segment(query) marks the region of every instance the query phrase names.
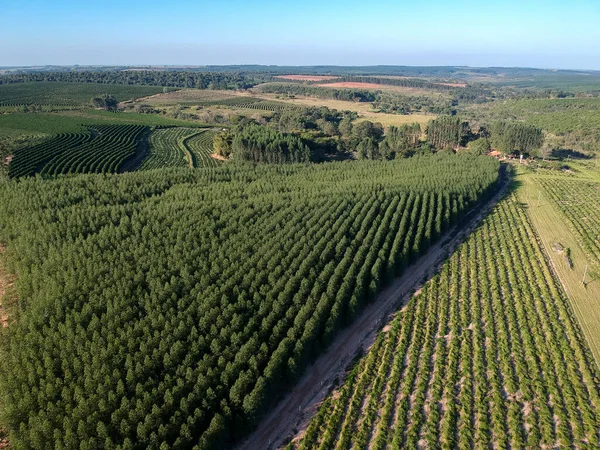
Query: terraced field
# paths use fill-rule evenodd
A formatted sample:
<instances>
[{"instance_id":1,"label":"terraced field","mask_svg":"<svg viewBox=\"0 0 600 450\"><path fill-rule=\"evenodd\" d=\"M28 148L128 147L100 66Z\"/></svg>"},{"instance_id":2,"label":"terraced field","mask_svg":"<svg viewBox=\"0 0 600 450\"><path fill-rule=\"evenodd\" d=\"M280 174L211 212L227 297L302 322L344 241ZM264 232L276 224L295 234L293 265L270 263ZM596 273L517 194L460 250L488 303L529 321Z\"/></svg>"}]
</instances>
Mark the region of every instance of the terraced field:
<instances>
[{"instance_id":1,"label":"terraced field","mask_svg":"<svg viewBox=\"0 0 600 450\"><path fill-rule=\"evenodd\" d=\"M598 421L600 417L600 388L597 382L599 373L568 300L550 270L525 211L514 195L500 203L474 234L453 254L441 271L398 314L389 326L385 328L369 352L350 373L342 386L325 401L302 437L289 444L289 449L402 448L599 448Z\"/></svg>"},{"instance_id":2,"label":"terraced field","mask_svg":"<svg viewBox=\"0 0 600 450\"><path fill-rule=\"evenodd\" d=\"M123 170L143 170L172 167L215 167L220 163L209 155L213 154L212 143L214 132L192 127L179 127L159 128L153 131L149 127L142 125L95 125L86 132L72 133L61 133L48 139L37 145L17 149L9 165L8 173L11 178L31 176L37 173L46 176L80 173L114 173ZM146 141L149 152L148 156L138 153L137 159L144 158L131 167L131 161L124 167L124 163L135 155L140 146L144 146Z\"/></svg>"},{"instance_id":3,"label":"terraced field","mask_svg":"<svg viewBox=\"0 0 600 450\"><path fill-rule=\"evenodd\" d=\"M149 143L150 155L145 159L139 169L144 170L169 167L216 167L220 162L210 156L213 152L212 144L214 132L201 130L197 128L173 127L174 128L159 129L152 132L149 139Z\"/></svg>"},{"instance_id":4,"label":"terraced field","mask_svg":"<svg viewBox=\"0 0 600 450\"><path fill-rule=\"evenodd\" d=\"M33 175L37 173L48 176L79 173L113 173L117 172L126 159L134 155L139 142L149 130L145 125L99 125L89 129L87 133L70 133L60 134L35 146L22 148L17 150L9 166L9 177L14 178Z\"/></svg>"},{"instance_id":5,"label":"terraced field","mask_svg":"<svg viewBox=\"0 0 600 450\"><path fill-rule=\"evenodd\" d=\"M209 101L200 103L207 106L229 106L238 108L253 109L262 111L281 112L285 110L297 110L302 109L302 107L284 102L265 100L259 98L245 97L235 97L216 101Z\"/></svg>"},{"instance_id":6,"label":"terraced field","mask_svg":"<svg viewBox=\"0 0 600 450\"><path fill-rule=\"evenodd\" d=\"M183 143L185 139L198 133L198 129L178 127L173 128L159 129L152 132L149 138L149 146L150 154L142 163L140 170L146 170L167 167L182 167L191 166L191 157L188 150Z\"/></svg>"},{"instance_id":7,"label":"terraced field","mask_svg":"<svg viewBox=\"0 0 600 450\"><path fill-rule=\"evenodd\" d=\"M138 143L143 138L143 134L149 131L147 127L140 125L106 125L95 127L92 131L92 138L82 145L62 151L46 162L40 172L41 174L54 176L63 174L86 173L116 173L127 158L131 157L135 154Z\"/></svg>"},{"instance_id":8,"label":"terraced field","mask_svg":"<svg viewBox=\"0 0 600 450\"><path fill-rule=\"evenodd\" d=\"M193 167L215 167L222 163L210 155L213 153L213 139L216 132L209 130L207 130L193 135L185 139L184 144L191 153L193 163Z\"/></svg>"}]
</instances>

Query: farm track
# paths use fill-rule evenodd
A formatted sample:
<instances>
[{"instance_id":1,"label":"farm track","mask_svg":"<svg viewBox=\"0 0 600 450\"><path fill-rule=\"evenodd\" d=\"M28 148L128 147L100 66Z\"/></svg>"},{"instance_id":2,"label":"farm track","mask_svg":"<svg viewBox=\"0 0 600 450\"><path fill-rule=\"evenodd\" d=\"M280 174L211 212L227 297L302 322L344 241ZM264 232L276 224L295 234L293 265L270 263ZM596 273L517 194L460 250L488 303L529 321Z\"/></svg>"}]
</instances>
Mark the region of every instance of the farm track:
<instances>
[{"instance_id":1,"label":"farm track","mask_svg":"<svg viewBox=\"0 0 600 450\"><path fill-rule=\"evenodd\" d=\"M408 267L405 273L379 294L376 300L369 304L353 323L339 333L329 347L305 372L303 376L293 389L284 396L261 422L256 430L238 446L238 450L275 449L282 447L286 443L286 439L300 433L317 410L320 404L332 390L336 381L344 378L346 369L361 351L367 351L375 340L379 330L391 320L395 311L410 300L412 291L421 287L425 278L431 278L444 261L477 226L505 194L510 184L510 179L504 170L501 176L501 186L494 196L482 205L477 205L452 229L413 264Z\"/></svg>"},{"instance_id":2,"label":"farm track","mask_svg":"<svg viewBox=\"0 0 600 450\"><path fill-rule=\"evenodd\" d=\"M586 271L585 267L595 268L596 260L590 249L586 248L574 228L570 218L560 209L545 184L540 183L544 180L561 180L561 178L545 175L541 177L521 176L526 190L521 195L521 201L528 204L528 212L551 268L564 289L577 317L592 352L600 367L600 312L597 307L597 302L600 292L600 283L596 280L590 280L585 286L581 282ZM553 248L553 242L559 242L570 250L573 267L569 267L565 262L563 255L557 253ZM540 192L542 201L538 205L537 196ZM578 183L587 181L574 181Z\"/></svg>"},{"instance_id":3,"label":"farm track","mask_svg":"<svg viewBox=\"0 0 600 450\"><path fill-rule=\"evenodd\" d=\"M136 147L136 152L130 159L125 161L119 169L119 173L123 173L138 170L141 165L144 161L150 154L150 148L148 140L152 131L150 128L147 128L137 142Z\"/></svg>"}]
</instances>

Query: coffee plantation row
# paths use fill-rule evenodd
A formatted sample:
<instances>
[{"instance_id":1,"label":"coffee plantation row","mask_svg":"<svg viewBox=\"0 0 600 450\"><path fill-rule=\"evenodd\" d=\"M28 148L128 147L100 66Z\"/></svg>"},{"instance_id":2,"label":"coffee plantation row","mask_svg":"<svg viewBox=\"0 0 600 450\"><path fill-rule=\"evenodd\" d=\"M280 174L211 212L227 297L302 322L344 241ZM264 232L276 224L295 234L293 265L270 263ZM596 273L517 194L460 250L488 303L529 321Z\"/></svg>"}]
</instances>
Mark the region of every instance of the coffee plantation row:
<instances>
[{"instance_id":1,"label":"coffee plantation row","mask_svg":"<svg viewBox=\"0 0 600 450\"><path fill-rule=\"evenodd\" d=\"M211 158L213 132L195 128L179 127L154 129L143 125L95 125L88 128L87 132L61 133L34 146L17 149L9 166L9 177L14 178L39 174L46 176L54 176L64 174L93 173L116 173L122 171L127 161L132 159L147 146L149 150L146 156L137 168L144 169L187 166L194 167L214 167L218 163ZM192 138L201 133L204 137L196 144Z\"/></svg>"},{"instance_id":2,"label":"coffee plantation row","mask_svg":"<svg viewBox=\"0 0 600 450\"><path fill-rule=\"evenodd\" d=\"M323 403L301 439L290 444L287 449L408 448L598 448L598 422L600 418L600 390L598 369L565 293L552 275L528 218L515 197L511 195L499 204L489 217L451 257L440 272L402 309L386 331L382 332L369 352L350 373L341 388Z\"/></svg>"},{"instance_id":3,"label":"coffee plantation row","mask_svg":"<svg viewBox=\"0 0 600 450\"><path fill-rule=\"evenodd\" d=\"M150 135L149 142L150 155L142 162L140 170L144 170L169 167L215 167L221 162L209 156L213 153L212 144L213 132L209 130L205 131L196 128L174 127L157 130Z\"/></svg>"},{"instance_id":4,"label":"coffee plantation row","mask_svg":"<svg viewBox=\"0 0 600 450\"><path fill-rule=\"evenodd\" d=\"M600 183L590 181L553 178L539 178L538 182L542 185L545 191L566 217L572 229L576 232L579 242L590 256L596 267L600 267Z\"/></svg>"},{"instance_id":5,"label":"coffee plantation row","mask_svg":"<svg viewBox=\"0 0 600 450\"><path fill-rule=\"evenodd\" d=\"M280 392L291 386L304 369L389 281L399 274L451 228L469 208L496 190L500 165L492 158L438 154L391 161L362 161L309 165L224 165L210 169L169 169L113 175L84 175L47 180L37 177L5 182L0 192L0 234L7 239L9 269L17 275L20 312L0 339L0 390L11 443L18 448L39 448L50 444L55 448L223 448L233 445L256 424Z\"/></svg>"},{"instance_id":6,"label":"coffee plantation row","mask_svg":"<svg viewBox=\"0 0 600 450\"><path fill-rule=\"evenodd\" d=\"M93 97L108 94L115 96L120 102L153 95L166 91L164 87L133 85L112 85L89 83L57 82L34 83L0 84L0 107L11 107L35 105L73 107L89 107ZM173 90L171 87L166 90Z\"/></svg>"}]
</instances>

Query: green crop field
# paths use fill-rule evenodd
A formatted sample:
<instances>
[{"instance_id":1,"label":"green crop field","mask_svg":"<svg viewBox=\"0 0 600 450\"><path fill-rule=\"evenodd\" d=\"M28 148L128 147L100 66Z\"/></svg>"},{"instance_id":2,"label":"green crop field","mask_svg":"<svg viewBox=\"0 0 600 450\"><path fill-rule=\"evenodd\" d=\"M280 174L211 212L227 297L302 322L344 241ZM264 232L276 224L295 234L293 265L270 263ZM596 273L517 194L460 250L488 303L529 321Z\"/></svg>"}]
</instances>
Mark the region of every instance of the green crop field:
<instances>
[{"instance_id":1,"label":"green crop field","mask_svg":"<svg viewBox=\"0 0 600 450\"><path fill-rule=\"evenodd\" d=\"M600 183L577 180L542 177L536 179L556 205L563 213L568 221L571 228L576 234L580 243L594 262L596 267L600 269Z\"/></svg>"},{"instance_id":2,"label":"green crop field","mask_svg":"<svg viewBox=\"0 0 600 450\"><path fill-rule=\"evenodd\" d=\"M194 167L217 167L222 162L210 156L214 152L213 147L213 139L215 132L210 130L207 130L189 137L184 141L184 145L189 149L192 157Z\"/></svg>"},{"instance_id":3,"label":"green crop field","mask_svg":"<svg viewBox=\"0 0 600 450\"><path fill-rule=\"evenodd\" d=\"M11 445L26 447L52 446L69 448L83 445L110 448L116 445L146 448L161 444L178 447L222 448L240 438L260 418L279 390L291 385L315 355L319 354L345 323L349 323L391 278L398 274L444 234L475 202L495 189L499 166L496 160L465 155L435 155L388 161L286 165L231 165L199 170L173 169L104 176L88 175L45 180L36 177L6 182L0 190L0 233L7 244L10 268L18 275L19 313L0 341L0 396L4 404L3 419L11 431Z\"/></svg>"},{"instance_id":4,"label":"green crop field","mask_svg":"<svg viewBox=\"0 0 600 450\"><path fill-rule=\"evenodd\" d=\"M85 131L86 127L100 124L104 125L115 124L136 124L148 126L202 126L206 128L206 124L175 119L158 115L154 115L131 113L119 113L96 110L87 110L52 113L26 113L0 114L0 137L39 136L50 136L60 133L69 133Z\"/></svg>"},{"instance_id":5,"label":"green crop field","mask_svg":"<svg viewBox=\"0 0 600 450\"><path fill-rule=\"evenodd\" d=\"M300 106L284 102L265 100L259 98L255 98L243 96L239 96L221 100L205 101L197 104L208 106L226 106L238 108L252 109L264 111L279 112L286 110L299 110L303 108Z\"/></svg>"},{"instance_id":6,"label":"green crop field","mask_svg":"<svg viewBox=\"0 0 600 450\"><path fill-rule=\"evenodd\" d=\"M105 94L111 94L119 101L126 101L148 96L163 92L165 88L154 86L128 85L89 83L54 82L38 82L31 83L0 84L0 106L11 107L25 105L77 106L90 106L93 97Z\"/></svg>"},{"instance_id":7,"label":"green crop field","mask_svg":"<svg viewBox=\"0 0 600 450\"><path fill-rule=\"evenodd\" d=\"M172 167L215 167L219 163L209 156L212 152L212 140L213 132L204 131L200 128L180 127L161 128L154 130L144 125L135 124L121 125L112 124L108 125L96 124L80 128L85 131L69 133L60 133L32 146L24 146L15 150L8 168L8 177L15 178L32 175L39 173L45 176L80 173L103 173L120 171L126 161L133 159L137 152L139 162L126 170L142 170ZM142 154L147 146L149 155Z\"/></svg>"},{"instance_id":8,"label":"green crop field","mask_svg":"<svg viewBox=\"0 0 600 450\"><path fill-rule=\"evenodd\" d=\"M219 90L189 89L182 89L158 95L138 101L140 103L156 106L171 106L175 105L190 106L206 103L214 102L229 99L236 98L235 94L231 91ZM248 98L246 95L244 98Z\"/></svg>"},{"instance_id":9,"label":"green crop field","mask_svg":"<svg viewBox=\"0 0 600 450\"><path fill-rule=\"evenodd\" d=\"M214 131L206 130L200 130L197 128L171 127L173 128L159 129L154 131L150 134L149 141L149 145L150 155L143 162L140 167L140 170L144 170L171 167L217 167L221 162L209 156L213 153L213 141Z\"/></svg>"},{"instance_id":10,"label":"green crop field","mask_svg":"<svg viewBox=\"0 0 600 450\"><path fill-rule=\"evenodd\" d=\"M13 178L31 175L38 173L54 176L62 174L117 172L126 159L134 156L138 145L144 134L148 132L148 128L142 125L100 125L92 128L86 133L60 134L33 147L25 147L17 150L9 166L9 176Z\"/></svg>"},{"instance_id":11,"label":"green crop field","mask_svg":"<svg viewBox=\"0 0 600 450\"><path fill-rule=\"evenodd\" d=\"M478 229L451 257L440 272L399 313L337 391L325 401L300 440L295 441L288 447L301 449L390 448L597 448L600 413L600 387L597 382L600 375L570 304L547 264L527 215L515 195L503 200Z\"/></svg>"},{"instance_id":12,"label":"green crop field","mask_svg":"<svg viewBox=\"0 0 600 450\"><path fill-rule=\"evenodd\" d=\"M198 133L198 129L176 127L174 128L159 129L152 132L148 141L149 143L150 154L142 163L140 170L145 170L166 167L187 167L192 165L191 155L184 144L184 140Z\"/></svg>"},{"instance_id":13,"label":"green crop field","mask_svg":"<svg viewBox=\"0 0 600 450\"><path fill-rule=\"evenodd\" d=\"M484 450L600 448L600 91L595 85L600 73L503 68L373 66L368 68L320 66L311 68L243 65L227 67L210 66L73 67L8 67L0 75L0 449L90 449L385 450L407 449ZM332 79L286 82L276 74L302 78L323 73Z\"/></svg>"}]
</instances>

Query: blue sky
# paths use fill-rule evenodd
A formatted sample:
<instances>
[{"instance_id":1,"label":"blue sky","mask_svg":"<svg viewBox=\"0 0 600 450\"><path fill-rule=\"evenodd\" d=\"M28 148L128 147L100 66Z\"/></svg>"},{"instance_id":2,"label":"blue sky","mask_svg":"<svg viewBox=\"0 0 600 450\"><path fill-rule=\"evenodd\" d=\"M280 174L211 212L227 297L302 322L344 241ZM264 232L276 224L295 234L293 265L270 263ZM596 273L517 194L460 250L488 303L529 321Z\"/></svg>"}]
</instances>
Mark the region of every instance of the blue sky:
<instances>
[{"instance_id":1,"label":"blue sky","mask_svg":"<svg viewBox=\"0 0 600 450\"><path fill-rule=\"evenodd\" d=\"M78 0L0 0L0 66L51 64L120 64L124 65L165 64L169 65L242 64L312 65L321 64L356 65L386 64L411 65L521 66L551 68L600 69L600 0L526 0L514 1L428 0L397 1L312 0L294 1L252 0L191 1L181 0Z\"/></svg>"}]
</instances>

